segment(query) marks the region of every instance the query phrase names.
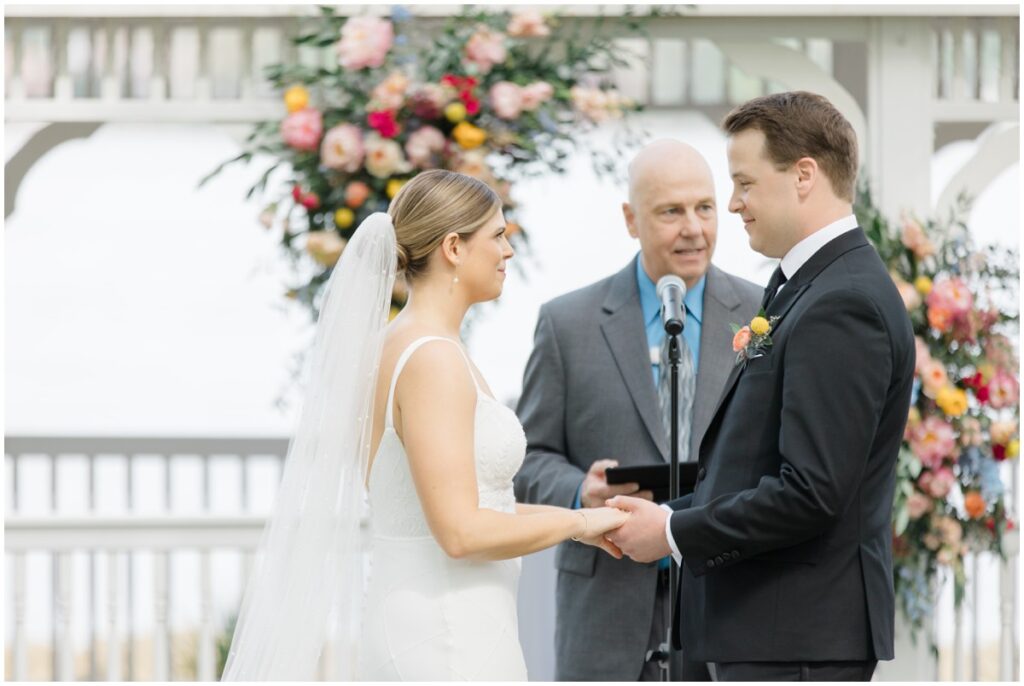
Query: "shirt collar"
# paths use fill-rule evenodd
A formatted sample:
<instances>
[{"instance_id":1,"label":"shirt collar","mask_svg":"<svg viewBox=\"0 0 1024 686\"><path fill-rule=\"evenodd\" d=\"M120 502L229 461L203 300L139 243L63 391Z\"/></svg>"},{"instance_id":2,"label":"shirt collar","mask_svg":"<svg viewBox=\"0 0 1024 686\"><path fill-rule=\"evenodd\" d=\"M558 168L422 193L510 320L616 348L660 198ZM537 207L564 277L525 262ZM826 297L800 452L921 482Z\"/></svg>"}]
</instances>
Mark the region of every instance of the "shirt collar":
<instances>
[{"instance_id":1,"label":"shirt collar","mask_svg":"<svg viewBox=\"0 0 1024 686\"><path fill-rule=\"evenodd\" d=\"M656 285L644 270L641 258L638 256L636 260L637 280L639 290L642 312L645 324L649 324L660 314L661 304L657 294ZM684 304L689 314L695 318L698 323L702 323L704 292L707 277L705 273L692 289L688 289L684 298Z\"/></svg>"},{"instance_id":2,"label":"shirt collar","mask_svg":"<svg viewBox=\"0 0 1024 686\"><path fill-rule=\"evenodd\" d=\"M781 270L788 280L817 252L825 245L847 231L857 228L858 224L857 218L853 215L848 215L814 232L795 245L781 260Z\"/></svg>"}]
</instances>

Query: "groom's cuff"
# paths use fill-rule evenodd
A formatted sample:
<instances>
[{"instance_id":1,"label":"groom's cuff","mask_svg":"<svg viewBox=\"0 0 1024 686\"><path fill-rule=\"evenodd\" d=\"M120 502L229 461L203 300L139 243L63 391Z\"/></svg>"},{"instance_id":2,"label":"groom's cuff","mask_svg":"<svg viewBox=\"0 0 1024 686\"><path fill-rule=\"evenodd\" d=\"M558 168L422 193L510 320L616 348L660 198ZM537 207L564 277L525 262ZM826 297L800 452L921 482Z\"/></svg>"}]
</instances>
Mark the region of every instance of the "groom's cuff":
<instances>
[{"instance_id":1,"label":"groom's cuff","mask_svg":"<svg viewBox=\"0 0 1024 686\"><path fill-rule=\"evenodd\" d=\"M662 504L661 507L667 511L669 516L666 519L665 530L665 534L671 550L673 558L678 566L682 567L682 557L680 552L677 547L671 532L671 518L674 511L666 504Z\"/></svg>"}]
</instances>

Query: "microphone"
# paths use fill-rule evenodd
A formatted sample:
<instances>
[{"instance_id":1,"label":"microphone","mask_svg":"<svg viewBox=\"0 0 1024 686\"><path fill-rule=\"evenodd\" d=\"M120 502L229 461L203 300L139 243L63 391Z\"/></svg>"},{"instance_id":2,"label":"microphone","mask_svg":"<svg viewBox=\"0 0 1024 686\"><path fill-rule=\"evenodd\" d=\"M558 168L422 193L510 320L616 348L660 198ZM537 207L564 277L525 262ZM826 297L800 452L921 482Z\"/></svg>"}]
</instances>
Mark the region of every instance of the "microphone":
<instances>
[{"instance_id":1,"label":"microphone","mask_svg":"<svg viewBox=\"0 0 1024 686\"><path fill-rule=\"evenodd\" d=\"M662 277L657 283L656 290L662 305L661 310L663 325L667 334L676 335L682 333L684 326L684 307L683 303L686 292L686 286L682 279L675 275L670 274Z\"/></svg>"}]
</instances>

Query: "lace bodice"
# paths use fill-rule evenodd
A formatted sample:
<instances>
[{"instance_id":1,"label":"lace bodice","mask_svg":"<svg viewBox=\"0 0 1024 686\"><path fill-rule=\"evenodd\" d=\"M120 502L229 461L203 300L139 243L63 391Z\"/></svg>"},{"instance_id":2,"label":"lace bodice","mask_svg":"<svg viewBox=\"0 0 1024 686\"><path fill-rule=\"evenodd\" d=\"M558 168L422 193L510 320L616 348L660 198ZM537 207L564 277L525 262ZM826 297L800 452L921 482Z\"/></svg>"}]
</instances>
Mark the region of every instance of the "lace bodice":
<instances>
[{"instance_id":1,"label":"lace bodice","mask_svg":"<svg viewBox=\"0 0 1024 686\"><path fill-rule=\"evenodd\" d=\"M480 506L503 512L514 512L515 504L512 481L525 456L526 440L523 429L514 412L486 394L477 382L468 358L457 341L441 337L424 337L416 340L403 351L393 373L387 403L384 433L372 464L368 488L371 511L371 528L374 536L394 538L415 538L431 536L413 481L404 447L394 431L392 413L394 394L399 376L409 358L420 346L434 340L447 341L457 347L465 358L477 391L474 430L474 456Z\"/></svg>"}]
</instances>

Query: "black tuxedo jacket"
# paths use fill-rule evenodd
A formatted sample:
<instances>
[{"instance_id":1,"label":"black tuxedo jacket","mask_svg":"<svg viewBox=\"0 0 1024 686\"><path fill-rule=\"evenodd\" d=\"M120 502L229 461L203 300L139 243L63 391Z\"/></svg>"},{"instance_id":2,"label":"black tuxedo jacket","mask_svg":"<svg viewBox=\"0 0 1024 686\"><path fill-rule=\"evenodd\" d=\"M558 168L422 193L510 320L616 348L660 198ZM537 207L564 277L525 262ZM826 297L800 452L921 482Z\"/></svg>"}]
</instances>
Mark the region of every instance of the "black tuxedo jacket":
<instances>
[{"instance_id":1,"label":"black tuxedo jacket","mask_svg":"<svg viewBox=\"0 0 1024 686\"><path fill-rule=\"evenodd\" d=\"M916 356L912 328L902 301L881 260L860 229L854 229L827 243L796 272L772 302L767 314L779 317L771 333L773 343L765 355L733 370L700 447L698 482L693 494L672 503L671 532L684 559L679 597L685 610L672 631L691 659L705 661L812 661L892 659L894 606L891 520L897 455L907 419Z\"/></svg>"}]
</instances>

